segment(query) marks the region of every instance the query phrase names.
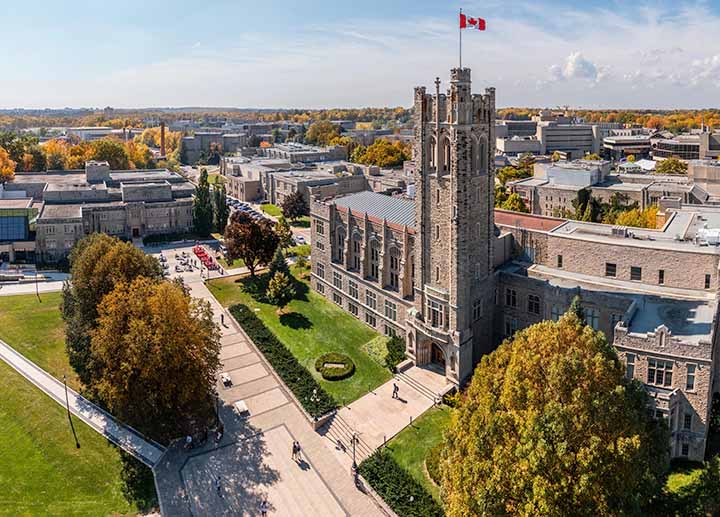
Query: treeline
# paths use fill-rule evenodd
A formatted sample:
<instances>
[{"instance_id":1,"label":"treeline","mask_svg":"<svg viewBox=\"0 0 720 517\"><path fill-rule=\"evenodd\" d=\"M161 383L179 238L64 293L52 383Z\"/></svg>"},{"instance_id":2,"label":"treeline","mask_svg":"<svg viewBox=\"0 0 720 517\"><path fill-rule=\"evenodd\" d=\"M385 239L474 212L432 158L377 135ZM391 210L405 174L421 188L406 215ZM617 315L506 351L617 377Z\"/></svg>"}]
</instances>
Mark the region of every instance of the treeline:
<instances>
[{"instance_id":1,"label":"treeline","mask_svg":"<svg viewBox=\"0 0 720 517\"><path fill-rule=\"evenodd\" d=\"M125 128L140 128L146 125L145 121L161 119L167 123L182 120L188 120L195 123L212 125L219 120L231 122L281 122L306 123L319 120L349 120L361 122L390 121L406 122L410 120L412 110L401 107L368 107L355 109L323 109L315 110L297 109L269 111L265 110L231 111L186 111L161 112L139 110L135 112L125 112L122 117L100 111L75 115L64 114L60 115L0 114L0 128L13 129L46 128L62 126L69 127L92 126L108 126L116 129Z\"/></svg>"},{"instance_id":2,"label":"treeline","mask_svg":"<svg viewBox=\"0 0 720 517\"><path fill-rule=\"evenodd\" d=\"M564 110L570 116L580 118L588 122L614 122L631 125L638 125L658 130L668 130L674 133L686 132L692 129L698 129L704 124L711 127L720 128L720 109L709 109L707 110L681 110L671 111L649 110ZM498 110L497 119L516 120L530 120L532 116L539 112L542 108L503 108Z\"/></svg>"},{"instance_id":3,"label":"treeline","mask_svg":"<svg viewBox=\"0 0 720 517\"><path fill-rule=\"evenodd\" d=\"M86 161L91 160L108 161L113 170L166 168L177 169L182 133L166 131L166 152L167 156L165 160L156 160L151 148L160 147L160 128L149 128L133 140L125 141L112 137L90 142L72 142L56 139L40 144L37 137L28 133L0 132L0 164L6 180L12 179L13 172L30 172L34 171L83 169Z\"/></svg>"}]
</instances>

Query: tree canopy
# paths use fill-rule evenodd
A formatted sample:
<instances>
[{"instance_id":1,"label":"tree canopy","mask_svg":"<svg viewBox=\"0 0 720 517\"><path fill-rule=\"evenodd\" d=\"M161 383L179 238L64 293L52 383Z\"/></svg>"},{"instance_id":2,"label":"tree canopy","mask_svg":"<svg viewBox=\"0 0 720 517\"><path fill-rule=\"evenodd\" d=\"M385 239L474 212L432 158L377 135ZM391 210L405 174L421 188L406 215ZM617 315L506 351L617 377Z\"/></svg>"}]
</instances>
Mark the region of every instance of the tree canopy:
<instances>
[{"instance_id":1,"label":"tree canopy","mask_svg":"<svg viewBox=\"0 0 720 517\"><path fill-rule=\"evenodd\" d=\"M256 268L260 265L268 265L272 259L279 244L279 238L273 229L271 222L265 219L258 221L241 211L236 211L232 215L225 231L225 243L229 262L241 258L251 274L254 278Z\"/></svg>"},{"instance_id":2,"label":"tree canopy","mask_svg":"<svg viewBox=\"0 0 720 517\"><path fill-rule=\"evenodd\" d=\"M309 215L309 206L302 193L298 189L285 197L281 204L281 208L284 216L285 217L293 221L303 216Z\"/></svg>"},{"instance_id":3,"label":"tree canopy","mask_svg":"<svg viewBox=\"0 0 720 517\"><path fill-rule=\"evenodd\" d=\"M328 120L321 120L312 123L307 130L304 137L306 143L321 145L328 145L330 141L339 136L340 132L339 127L335 124Z\"/></svg>"},{"instance_id":4,"label":"tree canopy","mask_svg":"<svg viewBox=\"0 0 720 517\"><path fill-rule=\"evenodd\" d=\"M62 299L62 313L65 324L66 346L70 363L84 384L89 385L96 372L90 353L89 333L96 325L98 303L120 283L128 283L141 276L153 279L162 279L162 271L157 260L147 255L131 244L110 236L96 233L88 236L78 242L70 253L71 281L64 285Z\"/></svg>"},{"instance_id":5,"label":"tree canopy","mask_svg":"<svg viewBox=\"0 0 720 517\"><path fill-rule=\"evenodd\" d=\"M642 515L642 508L660 489L668 463L669 435L665 424L651 416L647 408L648 396L640 384L625 378L623 367L602 334L581 322L573 313L567 312L558 322L544 321L517 333L481 361L446 433L441 470L446 514L450 517L464 517L469 515L518 516L553 515Z\"/></svg>"},{"instance_id":6,"label":"tree canopy","mask_svg":"<svg viewBox=\"0 0 720 517\"><path fill-rule=\"evenodd\" d=\"M0 147L0 184L10 181L14 178L14 174L16 169L16 162L11 159L9 154L4 148Z\"/></svg>"},{"instance_id":7,"label":"tree canopy","mask_svg":"<svg viewBox=\"0 0 720 517\"><path fill-rule=\"evenodd\" d=\"M656 165L655 174L687 174L687 163L675 157L671 157L661 161Z\"/></svg>"},{"instance_id":8,"label":"tree canopy","mask_svg":"<svg viewBox=\"0 0 720 517\"><path fill-rule=\"evenodd\" d=\"M230 209L226 201L226 189L224 183L216 183L213 187L213 203L214 225L216 230L220 233L224 233L230 214Z\"/></svg>"},{"instance_id":9,"label":"tree canopy","mask_svg":"<svg viewBox=\"0 0 720 517\"><path fill-rule=\"evenodd\" d=\"M511 193L498 208L514 211L516 212L529 213L529 210L525 203L518 193Z\"/></svg>"},{"instance_id":10,"label":"tree canopy","mask_svg":"<svg viewBox=\"0 0 720 517\"><path fill-rule=\"evenodd\" d=\"M399 141L393 142L383 139L378 139L368 147L358 146L353 150L351 157L351 161L367 165L373 165L381 167L396 167L402 165L404 161L411 159L411 152L408 146Z\"/></svg>"},{"instance_id":11,"label":"tree canopy","mask_svg":"<svg viewBox=\"0 0 720 517\"><path fill-rule=\"evenodd\" d=\"M141 277L130 283L121 282L102 301L98 308L98 326L92 331L91 347L93 357L101 373L94 383L94 388L113 415L156 440L165 443L180 436L196 432L207 425L214 417L214 398L215 374L219 367L220 331L212 319L212 311L208 302L191 298L180 286L173 282L159 281Z\"/></svg>"}]
</instances>

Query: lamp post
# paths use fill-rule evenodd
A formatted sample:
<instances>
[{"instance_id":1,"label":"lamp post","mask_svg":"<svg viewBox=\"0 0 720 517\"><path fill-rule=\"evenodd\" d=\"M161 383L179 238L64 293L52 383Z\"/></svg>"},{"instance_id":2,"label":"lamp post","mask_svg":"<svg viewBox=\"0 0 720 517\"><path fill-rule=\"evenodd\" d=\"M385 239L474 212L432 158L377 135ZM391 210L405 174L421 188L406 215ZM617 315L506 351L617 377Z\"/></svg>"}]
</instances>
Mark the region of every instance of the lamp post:
<instances>
[{"instance_id":1,"label":"lamp post","mask_svg":"<svg viewBox=\"0 0 720 517\"><path fill-rule=\"evenodd\" d=\"M66 375L63 375L63 380L66 402L66 406L69 423L75 440L76 448L80 448L80 444L77 437L71 417L67 387L66 379Z\"/></svg>"},{"instance_id":2,"label":"lamp post","mask_svg":"<svg viewBox=\"0 0 720 517\"><path fill-rule=\"evenodd\" d=\"M353 453L353 462L352 466L353 472L357 472L356 453L356 449L357 435L356 431L353 431L352 437Z\"/></svg>"}]
</instances>

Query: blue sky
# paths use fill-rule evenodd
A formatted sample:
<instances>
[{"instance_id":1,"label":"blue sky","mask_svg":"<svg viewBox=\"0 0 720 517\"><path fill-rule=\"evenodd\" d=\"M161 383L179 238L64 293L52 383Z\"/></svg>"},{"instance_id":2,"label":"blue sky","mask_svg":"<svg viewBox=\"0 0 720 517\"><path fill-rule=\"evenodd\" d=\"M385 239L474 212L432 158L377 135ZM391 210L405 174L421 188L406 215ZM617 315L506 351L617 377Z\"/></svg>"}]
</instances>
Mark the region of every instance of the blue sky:
<instances>
[{"instance_id":1,"label":"blue sky","mask_svg":"<svg viewBox=\"0 0 720 517\"><path fill-rule=\"evenodd\" d=\"M367 0L362 2L210 0L204 2L180 0L64 1L32 0L1 5L0 60L7 75L0 80L0 107L160 106L311 107L410 105L414 85L430 85L437 74L444 80L450 67L457 66L457 10L487 18L487 32L464 32L464 64L472 68L475 90L496 86L499 106L652 107L717 107L720 90L720 2L507 1Z\"/></svg>"}]
</instances>

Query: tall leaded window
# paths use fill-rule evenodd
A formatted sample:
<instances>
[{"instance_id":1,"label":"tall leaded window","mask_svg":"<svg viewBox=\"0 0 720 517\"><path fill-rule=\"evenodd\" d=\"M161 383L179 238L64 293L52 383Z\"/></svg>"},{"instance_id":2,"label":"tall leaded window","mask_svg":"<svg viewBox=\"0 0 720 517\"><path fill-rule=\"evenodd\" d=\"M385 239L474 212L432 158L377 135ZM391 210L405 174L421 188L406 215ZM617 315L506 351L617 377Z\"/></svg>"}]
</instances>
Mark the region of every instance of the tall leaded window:
<instances>
[{"instance_id":1,"label":"tall leaded window","mask_svg":"<svg viewBox=\"0 0 720 517\"><path fill-rule=\"evenodd\" d=\"M345 234L343 230L339 230L337 234L336 253L337 261L341 263L344 262L344 256Z\"/></svg>"},{"instance_id":2,"label":"tall leaded window","mask_svg":"<svg viewBox=\"0 0 720 517\"><path fill-rule=\"evenodd\" d=\"M360 271L361 267L361 242L359 236L355 236L353 240L353 245L352 250L353 254L352 265L353 269Z\"/></svg>"},{"instance_id":3,"label":"tall leaded window","mask_svg":"<svg viewBox=\"0 0 720 517\"><path fill-rule=\"evenodd\" d=\"M443 327L444 323L444 313L442 304L432 299L428 299L427 305L428 311L428 318L431 324L431 326L436 328Z\"/></svg>"},{"instance_id":4,"label":"tall leaded window","mask_svg":"<svg viewBox=\"0 0 720 517\"><path fill-rule=\"evenodd\" d=\"M668 361L654 358L648 358L647 383L655 386L668 387L672 385L672 373L673 365L672 361Z\"/></svg>"},{"instance_id":5,"label":"tall leaded window","mask_svg":"<svg viewBox=\"0 0 720 517\"><path fill-rule=\"evenodd\" d=\"M392 289L397 290L399 289L400 261L400 251L396 248L392 248L390 251L390 266L389 270L390 286Z\"/></svg>"},{"instance_id":6,"label":"tall leaded window","mask_svg":"<svg viewBox=\"0 0 720 517\"><path fill-rule=\"evenodd\" d=\"M379 268L380 254L379 243L376 241L372 241L370 245L370 277L374 279L378 279L379 275Z\"/></svg>"}]
</instances>

